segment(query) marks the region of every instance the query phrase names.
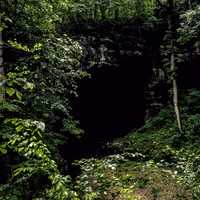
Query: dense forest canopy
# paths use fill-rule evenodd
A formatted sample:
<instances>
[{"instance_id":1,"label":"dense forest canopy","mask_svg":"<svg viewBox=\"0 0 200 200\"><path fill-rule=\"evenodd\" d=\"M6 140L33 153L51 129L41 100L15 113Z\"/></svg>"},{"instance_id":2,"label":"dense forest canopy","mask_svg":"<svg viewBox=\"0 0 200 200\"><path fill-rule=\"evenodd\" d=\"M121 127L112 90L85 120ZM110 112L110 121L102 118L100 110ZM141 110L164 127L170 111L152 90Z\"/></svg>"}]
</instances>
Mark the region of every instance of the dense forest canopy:
<instances>
[{"instance_id":1,"label":"dense forest canopy","mask_svg":"<svg viewBox=\"0 0 200 200\"><path fill-rule=\"evenodd\" d=\"M174 175L179 172L178 183L185 185L190 192L182 195L178 199L200 199L199 167L200 163L199 140L200 123L199 118L200 83L198 75L198 69L200 62L200 4L198 0L55 0L1 0L0 5L0 144L0 199L5 200L43 200L47 199L60 200L126 199L143 199L124 188L128 181L133 181L132 177L121 177L123 182L111 182L107 180L117 165L129 161L147 162L148 167L158 162L164 168L172 170L178 169ZM114 154L102 161L97 159L81 159L87 148L91 157L96 153L95 147L102 138L104 147L98 147L101 155L102 148L109 154ZM141 128L134 135L105 147L113 139L137 128ZM147 183L139 176L139 189ZM154 199L159 199L158 189L153 188ZM105 172L108 167L111 171L106 175L100 173ZM113 187L113 196L108 191ZM127 166L123 166L123 170L127 170Z\"/></svg>"}]
</instances>

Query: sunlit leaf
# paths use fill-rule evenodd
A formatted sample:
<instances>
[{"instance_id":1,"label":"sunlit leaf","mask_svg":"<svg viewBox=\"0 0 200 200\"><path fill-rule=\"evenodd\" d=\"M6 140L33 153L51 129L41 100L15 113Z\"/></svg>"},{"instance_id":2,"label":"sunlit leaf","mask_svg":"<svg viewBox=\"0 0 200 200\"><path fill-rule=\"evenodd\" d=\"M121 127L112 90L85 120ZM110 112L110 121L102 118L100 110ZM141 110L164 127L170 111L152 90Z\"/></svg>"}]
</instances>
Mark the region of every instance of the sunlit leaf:
<instances>
[{"instance_id":1,"label":"sunlit leaf","mask_svg":"<svg viewBox=\"0 0 200 200\"><path fill-rule=\"evenodd\" d=\"M21 101L22 99L22 93L21 93L18 91L16 91L16 95L19 100Z\"/></svg>"},{"instance_id":2,"label":"sunlit leaf","mask_svg":"<svg viewBox=\"0 0 200 200\"><path fill-rule=\"evenodd\" d=\"M14 95L16 91L14 88L7 87L6 90L6 92L10 97Z\"/></svg>"}]
</instances>

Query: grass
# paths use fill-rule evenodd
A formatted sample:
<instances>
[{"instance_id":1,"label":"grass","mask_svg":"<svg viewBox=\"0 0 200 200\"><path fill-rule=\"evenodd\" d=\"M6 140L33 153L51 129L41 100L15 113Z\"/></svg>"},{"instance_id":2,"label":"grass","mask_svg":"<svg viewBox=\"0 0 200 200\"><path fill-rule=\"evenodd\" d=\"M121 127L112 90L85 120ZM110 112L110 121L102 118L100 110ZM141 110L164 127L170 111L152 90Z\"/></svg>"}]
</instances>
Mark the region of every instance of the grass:
<instances>
[{"instance_id":1,"label":"grass","mask_svg":"<svg viewBox=\"0 0 200 200\"><path fill-rule=\"evenodd\" d=\"M126 174L126 176L131 174L131 176L132 180L134 176L135 183L133 189L133 193L136 194L142 198L140 199L144 199L152 200L156 199L167 200L177 200L178 198L183 199L192 199L192 197L191 192L187 191L182 185L178 184L176 179L171 171L167 171L166 169L157 167L152 163L142 163L136 167L134 163L129 163L129 167L128 165L127 167L128 163L126 163L126 167L122 165L121 168L121 172L123 175Z\"/></svg>"}]
</instances>

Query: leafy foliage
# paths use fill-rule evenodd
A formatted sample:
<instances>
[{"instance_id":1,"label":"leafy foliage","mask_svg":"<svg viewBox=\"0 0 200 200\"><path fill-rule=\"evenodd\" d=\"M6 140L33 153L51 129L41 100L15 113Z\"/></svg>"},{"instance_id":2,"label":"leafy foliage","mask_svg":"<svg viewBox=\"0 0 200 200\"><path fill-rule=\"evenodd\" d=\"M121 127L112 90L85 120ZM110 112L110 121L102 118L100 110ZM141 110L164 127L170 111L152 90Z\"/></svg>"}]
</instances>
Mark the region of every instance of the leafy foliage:
<instances>
[{"instance_id":1,"label":"leafy foliage","mask_svg":"<svg viewBox=\"0 0 200 200\"><path fill-rule=\"evenodd\" d=\"M200 8L198 5L195 9L189 10L182 14L181 17L182 22L179 31L181 37L179 39L181 43L189 43L187 42L198 40L199 33L199 29L200 23L199 25L200 13Z\"/></svg>"},{"instance_id":2,"label":"leafy foliage","mask_svg":"<svg viewBox=\"0 0 200 200\"><path fill-rule=\"evenodd\" d=\"M69 8L67 17L68 21L72 20L76 22L91 20L97 21L104 20L115 19L124 18L129 17L127 18L132 18L132 17L145 15L147 16L152 15L153 11L155 7L155 1L149 0L142 1L134 0L135 1L127 0L119 0L115 1L111 0L112 1L100 0L90 0L84 1L81 0L77 1L71 1Z\"/></svg>"},{"instance_id":3,"label":"leafy foliage","mask_svg":"<svg viewBox=\"0 0 200 200\"><path fill-rule=\"evenodd\" d=\"M171 71L167 70L169 65L171 34L166 29L166 19L163 15L169 12L166 1L142 0L109 0L54 0L3 0L1 4L0 23L0 32L3 32L3 49L6 53L2 68L5 73L0 75L4 80L1 84L1 92L5 92L5 98L0 99L1 122L0 127L0 199L16 200L27 199L77 200L82 199L88 200L99 199L140 199L144 198L153 199L161 198L166 200L179 199L198 199L200 194L199 171L200 159L199 155L200 113L199 101L200 97L199 91L188 91L189 96L185 97L182 104L183 118L183 133L180 135L172 117L174 112L170 106L163 110L155 117L147 121L144 127L120 140L114 141L112 147L118 154L99 159L84 159L74 162L74 166L80 168L81 172L72 182L70 175L70 170L64 170L66 162L60 153L60 149L63 144L67 145L70 139L80 139L84 132L73 115L72 102L78 95L78 85L81 79L89 75L80 68L87 49L77 41L88 36L71 36L64 32L73 26L77 29L85 28L90 31L90 26L103 23L106 21L119 23L123 21L135 23L136 40L134 56L142 56L140 49L146 45L141 34L141 26L144 33L148 34L148 30L156 31L163 40L154 45L159 48L155 54L162 57L152 61L166 72L168 81L179 75L177 70ZM200 52L199 37L199 26L200 10L198 1L181 1L176 1L175 31L174 44L175 61L178 66L194 55L198 57ZM101 52L101 38L96 40L92 38L90 46L100 48L90 54L99 60ZM117 40L104 39L108 46L122 38L116 34ZM156 22L163 27L158 31L152 22ZM109 64L114 62L111 55ZM189 193L182 185L188 186ZM167 197L166 194L168 190L172 191ZM64 152L68 155L72 152ZM165 185L169 182L169 187ZM145 190L148 194L143 194Z\"/></svg>"},{"instance_id":4,"label":"leafy foliage","mask_svg":"<svg viewBox=\"0 0 200 200\"><path fill-rule=\"evenodd\" d=\"M8 178L8 183L1 187L1 194L2 198L7 199L41 198L54 199L77 199L76 194L70 188L70 180L68 176L62 176L59 171L56 163L52 158L51 154L55 155L58 150L57 146L63 143L71 134L77 136L83 132L78 128L78 123L74 121L70 114L70 98L77 95L76 91L77 87L76 83L85 73L81 72L79 65L79 61L81 54L81 49L79 44L64 36L63 39L48 39L43 42L35 46L32 55L27 58L20 59L13 65L9 66L9 70L6 81L6 93L9 100L2 102L3 110L8 117L13 116L17 116L18 118L7 120L5 125L1 127L10 126L14 128L10 133L3 132L2 137L1 152L4 156L9 151L15 152L22 157L17 165L12 170L12 176ZM58 133L56 142L53 142L48 136L54 133ZM38 185L42 178L45 184L43 188L39 188ZM43 134L45 127L45 123L47 127L47 132ZM32 118L36 118L45 122L36 121ZM34 187L36 191L32 194L34 190L30 188ZM21 46L15 43L17 47L22 48ZM27 119L28 115L31 119ZM51 149L52 153L48 150Z\"/></svg>"},{"instance_id":5,"label":"leafy foliage","mask_svg":"<svg viewBox=\"0 0 200 200\"><path fill-rule=\"evenodd\" d=\"M14 38L22 39L22 35L24 39L20 42L29 41L33 41L40 38L44 34L49 34L53 32L55 33L55 29L58 23L62 22L62 16L63 12L65 12L67 8L68 2L67 0L58 0L54 1L44 0L40 1L34 0L28 1L24 0L20 1L11 0L4 0L1 5L3 12L2 22L5 24L6 30L9 34L7 36L9 37L9 35Z\"/></svg>"},{"instance_id":6,"label":"leafy foliage","mask_svg":"<svg viewBox=\"0 0 200 200\"><path fill-rule=\"evenodd\" d=\"M43 133L45 129L45 124L41 122L29 120L15 119L10 119L5 121L6 125L13 127L13 131L1 136L5 142L2 146L6 146L9 151L15 152L23 158L21 162L16 165L12 170L12 176L9 181L8 184L4 185L0 188L1 196L4 199L12 199L41 198L48 197L52 199L71 199L71 195L75 196L76 194L70 192L69 187L70 181L68 177L61 176L57 168L56 162L52 159L51 154L43 140ZM43 178L44 183L49 187L46 190L42 191L39 185ZM31 194L29 187L35 187L35 194ZM2 153L6 153L5 151L1 151Z\"/></svg>"},{"instance_id":7,"label":"leafy foliage","mask_svg":"<svg viewBox=\"0 0 200 200\"><path fill-rule=\"evenodd\" d=\"M82 49L78 43L71 39L66 35L56 35L56 27L61 21L62 15L67 6L67 2L61 1L52 2L48 1L4 1L1 5L4 12L1 16L2 26L5 32L4 45L12 49L16 52L14 62L5 62L6 70L4 81L5 87L6 99L1 99L1 112L5 120L1 122L1 130L0 159L4 164L1 169L7 172L1 182L0 191L2 199L78 199L76 193L72 191L70 177L61 175L60 171L60 167L62 160L57 146L64 143L70 136L77 137L82 133L78 126L78 122L74 120L71 114L71 98L77 96L77 82L87 74L80 69L80 60L82 56ZM17 159L12 159L15 154Z\"/></svg>"}]
</instances>

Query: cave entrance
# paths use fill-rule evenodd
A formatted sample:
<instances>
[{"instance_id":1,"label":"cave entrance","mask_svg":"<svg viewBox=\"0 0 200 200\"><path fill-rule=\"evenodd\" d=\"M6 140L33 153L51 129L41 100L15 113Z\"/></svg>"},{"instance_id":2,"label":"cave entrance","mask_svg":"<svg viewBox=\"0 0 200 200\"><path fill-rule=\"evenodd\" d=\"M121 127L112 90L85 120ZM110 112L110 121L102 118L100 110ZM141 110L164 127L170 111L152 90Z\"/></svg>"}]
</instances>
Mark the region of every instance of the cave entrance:
<instances>
[{"instance_id":1,"label":"cave entrance","mask_svg":"<svg viewBox=\"0 0 200 200\"><path fill-rule=\"evenodd\" d=\"M145 87L151 72L151 65L150 59L144 56L120 56L118 63L119 67L104 65L100 67L94 67L89 70L91 77L82 81L79 90L79 96L76 107L76 115L80 122L82 129L84 129L86 133L86 138L93 143L112 139L127 134L132 130L139 127L144 124L145 110L145 100L144 93Z\"/></svg>"},{"instance_id":2,"label":"cave entrance","mask_svg":"<svg viewBox=\"0 0 200 200\"><path fill-rule=\"evenodd\" d=\"M181 63L178 67L178 72L179 76L178 77L179 87L184 89L185 88L200 88L199 70L200 60L200 56L198 55L194 55L190 57L190 58L187 62L183 63Z\"/></svg>"}]
</instances>

